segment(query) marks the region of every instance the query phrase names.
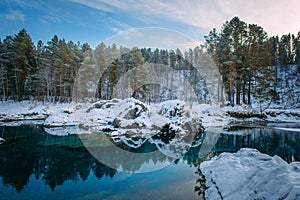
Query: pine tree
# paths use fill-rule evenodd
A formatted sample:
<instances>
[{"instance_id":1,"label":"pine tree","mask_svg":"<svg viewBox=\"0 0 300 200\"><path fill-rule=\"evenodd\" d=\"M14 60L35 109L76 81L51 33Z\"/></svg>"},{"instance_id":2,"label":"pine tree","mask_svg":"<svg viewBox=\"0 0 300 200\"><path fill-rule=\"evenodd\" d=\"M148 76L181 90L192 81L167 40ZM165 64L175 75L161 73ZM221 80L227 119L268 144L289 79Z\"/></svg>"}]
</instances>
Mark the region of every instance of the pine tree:
<instances>
[{"instance_id":1,"label":"pine tree","mask_svg":"<svg viewBox=\"0 0 300 200\"><path fill-rule=\"evenodd\" d=\"M279 47L279 62L280 66L286 67L287 65L292 64L293 60L292 51L292 47L291 45L292 41L291 34L286 34L288 35L283 35L280 40Z\"/></svg>"},{"instance_id":2,"label":"pine tree","mask_svg":"<svg viewBox=\"0 0 300 200\"><path fill-rule=\"evenodd\" d=\"M227 95L228 100L233 107L234 104L234 90L233 86L234 81L233 72L232 50L231 45L232 45L231 28L228 21L223 26L220 35L220 39L217 45L220 70L223 81Z\"/></svg>"},{"instance_id":3,"label":"pine tree","mask_svg":"<svg viewBox=\"0 0 300 200\"><path fill-rule=\"evenodd\" d=\"M229 23L230 29L231 27L232 47L231 46L233 55L231 59L232 63L231 64L230 70L232 74L231 78L233 78L232 82L235 82L235 87L236 91L235 95L236 99L236 104L240 104L241 86L241 79L243 79L245 75L243 70L244 66L244 60L243 56L244 54L243 50L245 49L245 45L247 33L247 26L245 22L241 21L238 17L234 17ZM234 98L234 95L231 97Z\"/></svg>"},{"instance_id":4,"label":"pine tree","mask_svg":"<svg viewBox=\"0 0 300 200\"><path fill-rule=\"evenodd\" d=\"M279 59L279 55L278 51L279 47L279 40L278 36L274 36L270 38L269 37L269 41L272 47L271 54L272 60L273 58L272 62L272 66L274 66L275 70L275 78L274 91L277 92L276 89L277 91L278 81L278 75Z\"/></svg>"},{"instance_id":5,"label":"pine tree","mask_svg":"<svg viewBox=\"0 0 300 200\"><path fill-rule=\"evenodd\" d=\"M45 52L45 48L43 43L40 39L37 44L36 53L36 60L38 72L38 81L39 79L37 86L37 95L38 97L43 96L49 96L46 94L49 94L49 89L48 87L45 69L45 60L44 56Z\"/></svg>"},{"instance_id":6,"label":"pine tree","mask_svg":"<svg viewBox=\"0 0 300 200\"><path fill-rule=\"evenodd\" d=\"M15 67L15 72L17 75L16 80L17 90L17 94L19 99L25 96L28 98L28 96L32 95L36 95L37 75L37 67L35 57L35 47L30 37L27 33L25 29L22 29L15 37L13 40L13 47L15 54L13 63Z\"/></svg>"},{"instance_id":7,"label":"pine tree","mask_svg":"<svg viewBox=\"0 0 300 200\"><path fill-rule=\"evenodd\" d=\"M94 98L95 96L95 92L97 88L97 85L99 77L97 71L97 67L95 64L94 54L92 49L91 48L88 44L84 44L82 48L82 51L84 55L84 61L83 61L79 70L76 76L77 78L75 82L73 94L74 99L73 100L77 102L79 98L80 99L89 98Z\"/></svg>"},{"instance_id":8,"label":"pine tree","mask_svg":"<svg viewBox=\"0 0 300 200\"><path fill-rule=\"evenodd\" d=\"M263 28L254 24L255 25L249 25L248 48L248 54L247 52L248 62L247 61L248 66L246 72L247 72L248 88L248 104L251 104L251 94L255 94L255 91L252 91L253 80L254 81L256 81L256 84L262 81L257 81L260 80L262 75L267 75L265 74L269 71L267 70L266 70L269 65L270 67L272 63L271 58L271 47L271 43L267 39L267 35ZM255 85L253 89L254 90L260 86ZM262 92L258 92L262 94L264 93ZM255 95L258 96L260 95Z\"/></svg>"},{"instance_id":9,"label":"pine tree","mask_svg":"<svg viewBox=\"0 0 300 200\"><path fill-rule=\"evenodd\" d=\"M183 55L180 49L177 48L175 52L176 54L176 68L175 69L179 70L183 68L183 61L184 63L183 59Z\"/></svg>"},{"instance_id":10,"label":"pine tree","mask_svg":"<svg viewBox=\"0 0 300 200\"><path fill-rule=\"evenodd\" d=\"M300 30L295 38L294 39L294 43L293 41L294 45L295 59L295 64L298 65L300 65Z\"/></svg>"},{"instance_id":11,"label":"pine tree","mask_svg":"<svg viewBox=\"0 0 300 200\"><path fill-rule=\"evenodd\" d=\"M8 69L9 59L8 55L7 55L9 51L8 48L7 43L6 45L4 41L3 44L1 39L0 42L0 95L1 95L3 100L5 100L7 98L8 92L8 86Z\"/></svg>"},{"instance_id":12,"label":"pine tree","mask_svg":"<svg viewBox=\"0 0 300 200\"><path fill-rule=\"evenodd\" d=\"M223 87L223 85L221 75L221 68L219 60L219 52L218 45L220 41L220 37L215 28L213 28L213 30L209 32L209 35L204 37L206 42L206 46L210 55L214 58L215 63L218 69L218 92L217 90L218 98L218 102L222 102L222 106L224 104Z\"/></svg>"},{"instance_id":13,"label":"pine tree","mask_svg":"<svg viewBox=\"0 0 300 200\"><path fill-rule=\"evenodd\" d=\"M48 72L47 76L47 80L49 89L49 97L57 97L59 94L59 73L61 60L60 57L59 41L58 36L55 35L51 40L52 41L48 41L47 44L45 52L45 56L46 66Z\"/></svg>"},{"instance_id":14,"label":"pine tree","mask_svg":"<svg viewBox=\"0 0 300 200\"><path fill-rule=\"evenodd\" d=\"M175 50L170 49L172 50L169 50L169 64L172 69L175 69L176 63L176 55L174 51Z\"/></svg>"},{"instance_id":15,"label":"pine tree","mask_svg":"<svg viewBox=\"0 0 300 200\"><path fill-rule=\"evenodd\" d=\"M273 59L271 52L272 50L272 43L268 40L267 33L263 29L263 28L256 25L250 25L250 29L251 43L249 55L250 72L250 76L253 77L254 84L252 89L250 89L252 84L251 82L252 78L249 78L249 83L248 100L250 104L250 94L257 98L260 106L260 112L261 112L270 105L274 98L275 93L274 89L275 79L275 71L273 67L271 67ZM264 104L265 108L262 108Z\"/></svg>"}]
</instances>

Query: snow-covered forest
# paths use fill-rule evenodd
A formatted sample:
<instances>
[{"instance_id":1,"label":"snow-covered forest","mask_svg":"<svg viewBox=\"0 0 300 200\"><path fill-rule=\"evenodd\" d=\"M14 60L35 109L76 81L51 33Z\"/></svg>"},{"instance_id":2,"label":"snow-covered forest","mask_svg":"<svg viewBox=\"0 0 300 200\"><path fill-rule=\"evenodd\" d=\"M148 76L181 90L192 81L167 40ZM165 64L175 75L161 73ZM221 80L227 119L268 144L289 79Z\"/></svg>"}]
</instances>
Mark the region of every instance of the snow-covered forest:
<instances>
[{"instance_id":1,"label":"snow-covered forest","mask_svg":"<svg viewBox=\"0 0 300 200\"><path fill-rule=\"evenodd\" d=\"M280 37L269 37L262 27L255 24L248 24L237 17L224 23L219 32L214 28L205 38L205 43L192 49L185 51L178 49L162 49L117 47L116 45L108 46L101 42L94 50L86 43L67 41L55 35L51 40L46 42L40 41L35 45L27 32L24 28L14 36L8 36L0 42L0 96L2 100L12 99L17 100L32 99L52 101L76 101L87 97L105 99L110 99L114 97L126 98L130 96L149 102L161 101L178 98L184 100L195 92L197 102L202 103L229 101L232 106L236 104L269 104L273 103L285 108L300 107L299 91L300 79L298 75L300 71L300 32L296 35L287 34ZM133 69L138 66L146 66L150 71L137 71ZM178 89L171 85L172 81L183 87ZM126 80L138 80L133 83L125 83ZM151 72L156 73L156 79L150 76ZM144 85L146 72L148 81ZM179 94L175 89L180 90Z\"/></svg>"}]
</instances>

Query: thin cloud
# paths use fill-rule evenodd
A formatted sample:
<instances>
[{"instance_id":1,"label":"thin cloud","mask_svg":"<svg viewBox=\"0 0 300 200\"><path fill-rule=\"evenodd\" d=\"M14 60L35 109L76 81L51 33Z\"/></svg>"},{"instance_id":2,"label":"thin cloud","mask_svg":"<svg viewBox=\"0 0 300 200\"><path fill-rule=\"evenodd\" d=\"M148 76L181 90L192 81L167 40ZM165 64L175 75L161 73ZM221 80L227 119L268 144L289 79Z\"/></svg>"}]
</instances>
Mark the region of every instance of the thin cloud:
<instances>
[{"instance_id":1,"label":"thin cloud","mask_svg":"<svg viewBox=\"0 0 300 200\"><path fill-rule=\"evenodd\" d=\"M114 11L106 5L104 3L100 1L86 0L68 0L71 2L77 3L93 8L106 12L108 12L112 13Z\"/></svg>"},{"instance_id":2,"label":"thin cloud","mask_svg":"<svg viewBox=\"0 0 300 200\"><path fill-rule=\"evenodd\" d=\"M47 15L43 16L42 22L45 23L51 22L52 23L57 23L61 21L59 17L51 15Z\"/></svg>"},{"instance_id":3,"label":"thin cloud","mask_svg":"<svg viewBox=\"0 0 300 200\"><path fill-rule=\"evenodd\" d=\"M139 31L136 29L131 28L127 31L119 31L118 34L122 37L127 40L131 40L137 38L137 37L141 37L143 34Z\"/></svg>"},{"instance_id":4,"label":"thin cloud","mask_svg":"<svg viewBox=\"0 0 300 200\"><path fill-rule=\"evenodd\" d=\"M220 29L223 23L227 20L229 20L235 16L239 16L243 20L249 23L253 23L258 24L265 28L269 35L282 35L290 32L294 33L299 31L299 24L298 20L300 17L298 10L299 6L299 0L291 0L287 1L277 0L253 0L249 1L239 0L212 0L208 1L204 0L190 0L186 1L178 0L169 1L157 0L98 0L94 1L88 0L69 0L78 3L97 9L114 13L119 13L120 11L132 16L146 23L149 22L159 24L161 20L165 20L175 23L179 23L199 29L208 31L214 28Z\"/></svg>"},{"instance_id":5,"label":"thin cloud","mask_svg":"<svg viewBox=\"0 0 300 200\"><path fill-rule=\"evenodd\" d=\"M10 10L8 14L5 15L5 17L7 20L14 21L25 21L25 16L21 11L17 10Z\"/></svg>"},{"instance_id":6,"label":"thin cloud","mask_svg":"<svg viewBox=\"0 0 300 200\"><path fill-rule=\"evenodd\" d=\"M117 38L120 37L125 40L130 41L128 40L133 40L138 37L142 37L143 35L144 34L137 29L135 29L125 24L123 24L123 27L128 27L126 28L117 28L115 27L111 28L112 31L116 33L116 35L111 37L116 37L117 35ZM112 40L110 39L112 38L108 38L108 41Z\"/></svg>"},{"instance_id":7,"label":"thin cloud","mask_svg":"<svg viewBox=\"0 0 300 200\"><path fill-rule=\"evenodd\" d=\"M130 29L126 31L118 31L120 32L103 42L107 45L117 44L115 45L119 46L149 48L170 49L175 49L179 48L183 51L187 50L190 48L194 48L200 44L183 34L169 29L165 29L154 27L151 28L146 28Z\"/></svg>"}]
</instances>

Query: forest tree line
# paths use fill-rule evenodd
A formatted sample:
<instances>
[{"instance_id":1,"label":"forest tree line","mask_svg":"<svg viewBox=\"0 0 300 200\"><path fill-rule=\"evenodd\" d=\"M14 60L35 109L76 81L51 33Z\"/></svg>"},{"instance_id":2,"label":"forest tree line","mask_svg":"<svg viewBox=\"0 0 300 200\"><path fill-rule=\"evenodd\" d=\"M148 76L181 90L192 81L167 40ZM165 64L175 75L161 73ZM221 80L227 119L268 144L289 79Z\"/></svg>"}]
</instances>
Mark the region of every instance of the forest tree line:
<instances>
[{"instance_id":1,"label":"forest tree line","mask_svg":"<svg viewBox=\"0 0 300 200\"><path fill-rule=\"evenodd\" d=\"M248 24L242 21L238 17L234 17L231 21L224 23L219 33L214 27L205 38L209 53L213 56L219 72L218 83L224 83L227 99L231 105L244 103L245 104L251 104L254 97L261 102L265 101L274 102L278 101L279 96L278 85L279 82L278 77L280 76L278 72L283 70L286 74L291 65L300 65L300 31L297 36L290 34L284 35L280 38L276 36L269 37L262 27L255 24ZM218 92L219 100L223 102L222 88L223 84L219 84L220 86ZM300 67L298 69L292 73L300 73ZM285 82L289 78L285 77Z\"/></svg>"},{"instance_id":2,"label":"forest tree line","mask_svg":"<svg viewBox=\"0 0 300 200\"><path fill-rule=\"evenodd\" d=\"M207 60L206 54L210 55L217 69L217 98L219 102L229 101L232 105L244 103L251 104L254 99L277 101L278 97L278 72L288 68L292 65L300 65L300 32L296 36L292 34L286 34L279 38L278 36L269 37L262 27L255 24L247 24L235 16L232 20L225 22L219 32L214 28L205 38L205 44L183 52L179 49L169 50L144 48L140 49L135 48L129 49L125 47L107 46L103 43L99 44L94 50L86 43L67 41L55 35L51 40L45 43L39 40L36 46L27 32L24 28L14 36L8 36L0 42L0 97L5 100L10 99L18 100L34 98L35 99L57 101L71 101L74 96L74 91L78 90L76 82L85 85L85 91L79 92L88 96L89 88L97 88L96 97L109 100L112 96L112 90L121 76L135 66L147 63L163 64L171 67L176 70L194 70L188 76L183 72L198 92L205 96L201 102L207 102L207 91L199 86L205 82L195 73L195 68L200 71L202 78L208 75L211 62ZM79 70L81 66L89 66L88 71ZM94 77L95 80L89 81L90 77Z\"/></svg>"}]
</instances>

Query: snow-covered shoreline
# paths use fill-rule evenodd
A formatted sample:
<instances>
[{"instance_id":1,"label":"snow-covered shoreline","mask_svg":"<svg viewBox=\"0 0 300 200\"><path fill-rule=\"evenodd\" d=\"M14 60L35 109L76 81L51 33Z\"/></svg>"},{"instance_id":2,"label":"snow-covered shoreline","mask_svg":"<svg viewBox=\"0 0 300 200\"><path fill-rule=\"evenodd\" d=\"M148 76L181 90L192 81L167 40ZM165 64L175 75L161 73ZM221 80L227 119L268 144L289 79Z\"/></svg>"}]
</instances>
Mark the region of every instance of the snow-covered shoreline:
<instances>
[{"instance_id":1,"label":"snow-covered shoreline","mask_svg":"<svg viewBox=\"0 0 300 200\"><path fill-rule=\"evenodd\" d=\"M43 125L47 129L49 133L55 134L55 129L60 131L64 135L72 133L79 134L85 132L71 127L80 127L88 132L104 130L118 131L118 135L127 132L133 133L137 132L147 134L151 134L152 131L161 130L167 123L173 131L179 131L185 129L191 132L197 132L197 130L203 129L201 121L196 112L191 109L184 102L176 100L168 101L149 106L133 98L121 100L117 99L109 100L103 100L92 103L88 102L84 103L50 103L23 101L21 102L0 102L0 125L13 126L17 126L23 124Z\"/></svg>"},{"instance_id":2,"label":"snow-covered shoreline","mask_svg":"<svg viewBox=\"0 0 300 200\"><path fill-rule=\"evenodd\" d=\"M107 130L113 140L121 140L131 147L136 148L140 146L148 139L157 145L158 149L162 145L162 152L174 158L179 158L191 147L195 134L206 129L215 133L222 130L231 125L251 124L274 122L300 122L300 109L288 110L270 109L265 111L265 117L237 117L229 116L229 111L238 113L242 116L247 114L248 110L241 107L221 107L217 105L200 104L191 106L182 101L172 100L149 106L133 98L123 100L115 99L95 102L77 103L49 103L24 101L20 102L0 102L0 125L11 126L18 126L22 124L35 124L43 125L48 134L62 136L73 134L83 134ZM277 156L271 157L252 149L243 149L236 153L223 153L219 156L204 162L199 167L205 176L207 189L205 195L207 199L273 199L288 198L292 199L300 197L300 162L295 162L288 164ZM161 143L166 135L173 138L165 144ZM132 140L125 135L128 135L133 138L137 136L146 139ZM287 128L274 125L273 127L283 131ZM300 132L298 127L287 129L293 131ZM191 132L195 132L191 138ZM269 191L277 191L275 193Z\"/></svg>"},{"instance_id":3,"label":"snow-covered shoreline","mask_svg":"<svg viewBox=\"0 0 300 200\"><path fill-rule=\"evenodd\" d=\"M116 99L114 100L104 100L94 103L87 102L85 103L58 103L40 102L36 101L34 102L28 101L14 102L12 101L0 102L0 125L13 126L18 126L22 124L36 124L43 125L48 128L57 127L76 126L84 124L89 124L92 126L96 124L95 120L102 126L111 127L109 122L111 122L112 114L110 107L112 104L121 101ZM241 113L249 113L249 110L240 106L232 107L228 106L224 107L220 107L219 105L199 104L194 104L191 110L195 111L195 112L202 121L203 127L216 127L225 128L232 125L246 125L253 124L276 123L300 123L300 109L268 109L264 112L265 117L261 118L257 117L234 117L229 115L230 112ZM109 106L107 107L99 108L100 104ZM94 119L96 115L98 119ZM92 112L85 112L89 110ZM84 116L82 118L77 116ZM173 101L169 101L170 104ZM152 107L156 105L151 105Z\"/></svg>"}]
</instances>

